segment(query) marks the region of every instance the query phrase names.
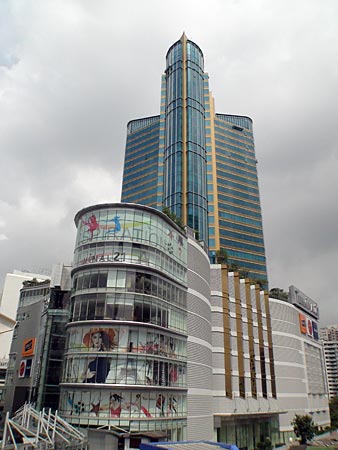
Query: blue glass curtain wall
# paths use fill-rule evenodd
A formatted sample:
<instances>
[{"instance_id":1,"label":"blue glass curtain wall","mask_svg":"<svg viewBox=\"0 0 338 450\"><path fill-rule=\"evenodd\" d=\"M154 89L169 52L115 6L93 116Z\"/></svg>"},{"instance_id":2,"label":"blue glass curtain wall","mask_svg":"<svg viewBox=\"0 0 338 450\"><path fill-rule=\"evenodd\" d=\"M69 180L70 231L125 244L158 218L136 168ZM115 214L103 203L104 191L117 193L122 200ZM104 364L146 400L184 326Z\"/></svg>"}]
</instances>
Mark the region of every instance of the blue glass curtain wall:
<instances>
[{"instance_id":1,"label":"blue glass curtain wall","mask_svg":"<svg viewBox=\"0 0 338 450\"><path fill-rule=\"evenodd\" d=\"M179 217L183 218L183 203L187 204L187 225L199 233L199 238L207 242L207 198L206 175L206 157L204 119L205 114L203 84L204 84L203 55L197 45L189 41L180 40L170 48L167 55L166 82L166 133L164 159L165 171L164 196L164 205L170 208L173 213ZM186 181L187 185L183 188L183 142L186 142ZM186 135L183 137L183 115L185 115L186 129ZM186 95L184 99L183 83L186 83ZM186 191L187 199L182 197ZM182 48L186 43L186 51ZM182 61L185 53L186 60Z\"/></svg>"}]
</instances>

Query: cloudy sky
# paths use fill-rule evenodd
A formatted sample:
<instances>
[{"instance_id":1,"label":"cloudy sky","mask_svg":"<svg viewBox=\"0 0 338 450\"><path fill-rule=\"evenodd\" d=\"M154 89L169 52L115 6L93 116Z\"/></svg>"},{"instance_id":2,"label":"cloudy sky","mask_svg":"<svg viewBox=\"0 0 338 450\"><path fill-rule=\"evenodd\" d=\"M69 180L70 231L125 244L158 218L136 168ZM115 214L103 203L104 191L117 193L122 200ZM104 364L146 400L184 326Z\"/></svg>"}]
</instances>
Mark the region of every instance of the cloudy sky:
<instances>
[{"instance_id":1,"label":"cloudy sky","mask_svg":"<svg viewBox=\"0 0 338 450\"><path fill-rule=\"evenodd\" d=\"M180 38L183 31L202 48L218 112L248 115L254 119L254 126L270 285L286 289L293 283L320 304L321 324L338 323L338 296L336 290L338 254L338 1L333 0L173 0L166 2L155 0L57 0L1 0L0 6L0 291L5 273L14 269L42 271L58 261L71 262L75 236L74 215L81 208L95 203L119 201L127 121L132 119L159 113L160 78L165 66L165 55L169 46Z\"/></svg>"}]
</instances>

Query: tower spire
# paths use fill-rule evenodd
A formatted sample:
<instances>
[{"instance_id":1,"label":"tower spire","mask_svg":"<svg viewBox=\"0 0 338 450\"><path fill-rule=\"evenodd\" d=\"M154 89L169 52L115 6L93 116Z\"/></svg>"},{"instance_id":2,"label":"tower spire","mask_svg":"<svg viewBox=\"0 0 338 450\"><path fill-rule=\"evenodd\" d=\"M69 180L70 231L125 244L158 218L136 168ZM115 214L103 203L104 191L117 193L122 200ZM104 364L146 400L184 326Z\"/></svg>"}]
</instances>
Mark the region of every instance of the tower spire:
<instances>
[{"instance_id":1,"label":"tower spire","mask_svg":"<svg viewBox=\"0 0 338 450\"><path fill-rule=\"evenodd\" d=\"M184 30L183 33L180 39L180 40L182 43L186 41L187 39L187 37Z\"/></svg>"}]
</instances>

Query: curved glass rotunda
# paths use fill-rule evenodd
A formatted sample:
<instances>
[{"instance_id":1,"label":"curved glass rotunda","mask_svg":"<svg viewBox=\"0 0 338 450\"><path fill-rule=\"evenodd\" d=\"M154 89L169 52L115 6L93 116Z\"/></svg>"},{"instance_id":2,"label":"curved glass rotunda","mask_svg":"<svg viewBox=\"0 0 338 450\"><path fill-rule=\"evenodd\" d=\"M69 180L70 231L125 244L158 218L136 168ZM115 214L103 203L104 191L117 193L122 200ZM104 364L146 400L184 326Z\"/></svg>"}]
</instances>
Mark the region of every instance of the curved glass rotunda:
<instances>
[{"instance_id":1,"label":"curved glass rotunda","mask_svg":"<svg viewBox=\"0 0 338 450\"><path fill-rule=\"evenodd\" d=\"M68 337L61 391L60 413L71 423L85 427L107 425L120 428L128 432L165 431L165 435L180 439L185 436L187 383L186 378L187 354L186 350L187 288L186 284L187 240L180 230L162 213L144 206L121 204L104 204L83 209L76 216L77 235L72 276L72 307L71 320L67 329Z\"/></svg>"}]
</instances>

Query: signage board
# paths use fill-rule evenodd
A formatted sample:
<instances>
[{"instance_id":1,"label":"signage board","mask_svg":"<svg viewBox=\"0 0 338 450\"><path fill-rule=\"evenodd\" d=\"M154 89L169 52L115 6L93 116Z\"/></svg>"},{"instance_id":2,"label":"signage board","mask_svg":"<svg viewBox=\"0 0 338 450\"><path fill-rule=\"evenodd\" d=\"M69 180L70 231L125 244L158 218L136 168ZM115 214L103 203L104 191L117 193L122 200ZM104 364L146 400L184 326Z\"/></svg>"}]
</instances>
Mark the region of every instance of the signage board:
<instances>
[{"instance_id":1,"label":"signage board","mask_svg":"<svg viewBox=\"0 0 338 450\"><path fill-rule=\"evenodd\" d=\"M300 330L302 334L307 334L307 321L305 315L299 313L299 318Z\"/></svg>"},{"instance_id":2,"label":"signage board","mask_svg":"<svg viewBox=\"0 0 338 450\"><path fill-rule=\"evenodd\" d=\"M297 288L294 286L290 286L289 289L289 302L296 306L300 308L306 313L310 315L314 318L318 320L319 318L319 311L317 303Z\"/></svg>"},{"instance_id":3,"label":"signage board","mask_svg":"<svg viewBox=\"0 0 338 450\"><path fill-rule=\"evenodd\" d=\"M25 357L34 355L36 339L34 338L28 338L23 341L22 350L22 356Z\"/></svg>"}]
</instances>

